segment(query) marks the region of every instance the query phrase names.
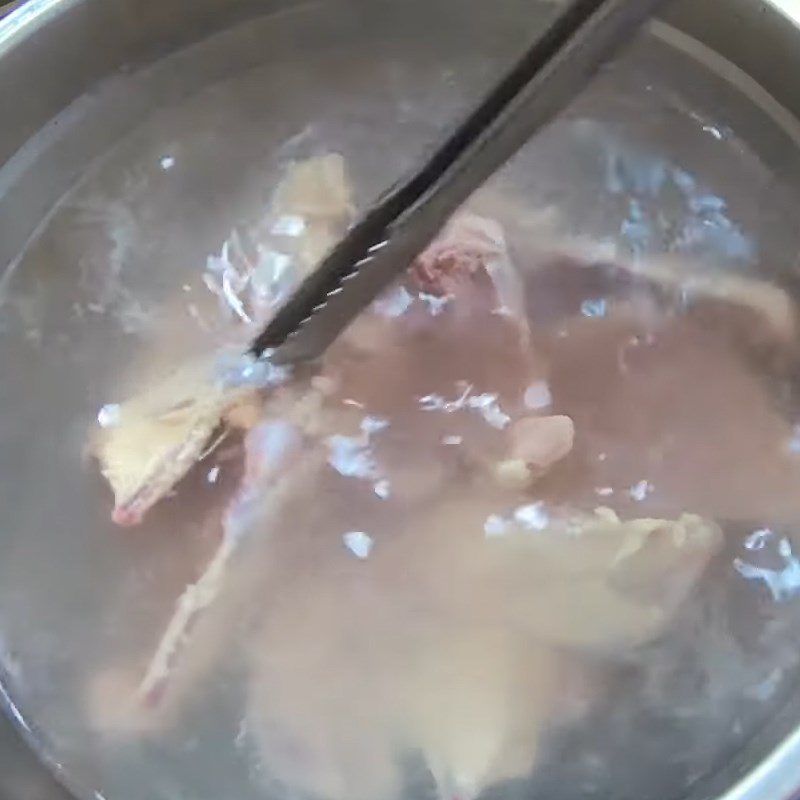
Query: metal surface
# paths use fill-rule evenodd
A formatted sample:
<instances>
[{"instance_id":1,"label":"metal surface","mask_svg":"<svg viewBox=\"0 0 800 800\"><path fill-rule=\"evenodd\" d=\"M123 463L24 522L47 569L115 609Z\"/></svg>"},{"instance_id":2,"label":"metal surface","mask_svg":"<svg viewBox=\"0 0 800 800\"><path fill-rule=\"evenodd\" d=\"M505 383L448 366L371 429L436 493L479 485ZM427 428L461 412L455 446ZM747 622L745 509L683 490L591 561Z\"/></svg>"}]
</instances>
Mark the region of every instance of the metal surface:
<instances>
[{"instance_id":1,"label":"metal surface","mask_svg":"<svg viewBox=\"0 0 800 800\"><path fill-rule=\"evenodd\" d=\"M286 5L277 0L33 0L0 23L0 142L0 265L10 264L65 190L76 181L89 162L130 128L154 103L168 105L179 93L192 90L189 78L182 87L160 86L138 91L137 84L118 92L113 78L253 14L269 13ZM770 3L753 0L681 0L668 10L658 34L714 70L726 85L721 91L745 92L761 115L734 120L740 133L758 140L774 167L788 174L800 172L797 146L800 139L800 31ZM800 784L800 688L779 713L722 771L697 784L687 800L787 800ZM0 728L0 797L10 800L63 800L68 796L32 754L18 733L23 729L6 721ZM105 93L116 98L114 123L88 136L70 124L77 100L85 99L84 113L93 114L92 100ZM208 64L207 70L238 69L259 60L258 41L237 54L237 64ZM354 0L364 15L383 13L390 0ZM38 149L34 154L25 144L36 132L42 132ZM190 76L198 87L209 78L205 73ZM9 698L0 698L10 713Z\"/></svg>"},{"instance_id":2,"label":"metal surface","mask_svg":"<svg viewBox=\"0 0 800 800\"><path fill-rule=\"evenodd\" d=\"M0 18L1 18L9 13L19 6L21 4L18 2L13 2L0 5Z\"/></svg>"}]
</instances>

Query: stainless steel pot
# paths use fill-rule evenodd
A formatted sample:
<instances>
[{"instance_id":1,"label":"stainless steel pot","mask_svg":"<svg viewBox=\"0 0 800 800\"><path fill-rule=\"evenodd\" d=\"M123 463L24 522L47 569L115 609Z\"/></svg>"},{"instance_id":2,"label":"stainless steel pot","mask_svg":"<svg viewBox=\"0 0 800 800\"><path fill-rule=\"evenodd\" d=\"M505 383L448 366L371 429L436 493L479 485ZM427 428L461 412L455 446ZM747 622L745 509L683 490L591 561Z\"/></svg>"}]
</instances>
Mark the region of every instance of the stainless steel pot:
<instances>
[{"instance_id":1,"label":"stainless steel pot","mask_svg":"<svg viewBox=\"0 0 800 800\"><path fill-rule=\"evenodd\" d=\"M158 85L134 79L139 69L208 35L251 17L279 12L292 0L30 0L0 23L0 266L12 265L0 278L0 292L12 272L16 257L59 199L98 154L108 150L153 107L166 106L221 75L259 63L263 56L257 37L224 60L214 60L168 84ZM755 0L677 0L661 22L653 23L653 33L718 76L720 95L742 96L732 107L730 123L775 170L800 187L800 29L771 3ZM800 686L794 698L718 773L700 780L686 800L788 800L800 786ZM11 698L0 695L7 714L0 731L0 797L51 800L69 797L52 776L60 777L58 764L42 765L25 743L30 733L15 712ZM354 19L386 15L401 35L412 4L387 0L352 0ZM458 1L424 3L433 25L443 21ZM504 1L493 13L512 13L516 3Z\"/></svg>"}]
</instances>

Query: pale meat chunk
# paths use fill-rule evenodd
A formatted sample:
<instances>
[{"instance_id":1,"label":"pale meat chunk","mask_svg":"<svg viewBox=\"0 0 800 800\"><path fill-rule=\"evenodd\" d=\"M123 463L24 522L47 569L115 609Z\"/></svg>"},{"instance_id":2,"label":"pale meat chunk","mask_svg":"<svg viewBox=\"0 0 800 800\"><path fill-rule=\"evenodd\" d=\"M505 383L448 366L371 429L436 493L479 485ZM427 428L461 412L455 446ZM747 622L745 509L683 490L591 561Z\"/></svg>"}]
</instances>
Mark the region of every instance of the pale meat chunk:
<instances>
[{"instance_id":1,"label":"pale meat chunk","mask_svg":"<svg viewBox=\"0 0 800 800\"><path fill-rule=\"evenodd\" d=\"M703 316L721 309L727 333L737 328L750 345L759 344L782 349L785 353L797 359L800 328L795 300L787 290L773 280L734 272L711 263L672 255L664 255L630 260L620 259L615 246L567 233L574 227L569 220L561 220L558 208L551 206L531 207L527 199L492 186L483 188L469 201L472 209L482 215L503 221L508 237L513 243L516 261L525 284L543 270L553 271L560 294L571 279L567 273L577 271L587 273L584 279L589 286L599 272L611 276L615 289L631 284L648 285L669 301L673 300Z\"/></svg>"},{"instance_id":2,"label":"pale meat chunk","mask_svg":"<svg viewBox=\"0 0 800 800\"><path fill-rule=\"evenodd\" d=\"M689 513L677 519L621 519L609 508L590 513L538 503L517 506L506 514L498 513L498 497L472 486L468 492L458 492L413 520L414 531L393 546L403 567L393 566L416 586L417 601L455 620L507 625L541 641L593 651L630 647L657 638L704 571L723 541L717 524ZM389 573L382 579L393 585Z\"/></svg>"},{"instance_id":3,"label":"pale meat chunk","mask_svg":"<svg viewBox=\"0 0 800 800\"><path fill-rule=\"evenodd\" d=\"M553 416L525 417L516 422L511 429L510 434L511 443L509 458L499 461L494 470L495 478L502 487L524 489L529 487L572 451L575 437L574 424L569 417L562 415Z\"/></svg>"},{"instance_id":4,"label":"pale meat chunk","mask_svg":"<svg viewBox=\"0 0 800 800\"><path fill-rule=\"evenodd\" d=\"M287 785L328 798L390 796L398 787L397 759L403 749L422 752L443 798L473 798L493 782L526 774L535 762L543 730L582 711L591 698L585 678L569 651L617 656L660 635L722 542L716 525L688 514L678 520L622 520L606 509L588 515L565 508L553 514L535 531L512 519L503 535L487 538L484 528L487 511L496 507L497 498L474 487L409 520L410 530L380 539L363 562L332 541L314 547L314 539L296 535L281 545L281 561L292 565L291 576L278 580L262 631L253 641L251 712L265 762Z\"/></svg>"},{"instance_id":5,"label":"pale meat chunk","mask_svg":"<svg viewBox=\"0 0 800 800\"><path fill-rule=\"evenodd\" d=\"M151 506L172 489L200 458L226 413L254 401L254 391L248 387L230 387L221 382L217 370L217 357L213 356L186 365L162 381L156 383L129 400L116 405L113 421L105 427L100 426L93 434L90 448L114 494L113 520L119 525L136 525Z\"/></svg>"},{"instance_id":6,"label":"pale meat chunk","mask_svg":"<svg viewBox=\"0 0 800 800\"><path fill-rule=\"evenodd\" d=\"M592 514L569 513L549 526L538 539L519 525L506 542L495 542L501 547L508 545L507 552L497 557L510 559L501 569L504 596L508 592L509 612L515 625L532 632L537 638L570 647L615 655L623 650L649 642L661 635L722 544L722 532L715 523L688 513L675 520L642 518L624 521L605 508ZM525 590L531 580L538 586L535 594ZM532 560L524 569L509 562Z\"/></svg>"},{"instance_id":7,"label":"pale meat chunk","mask_svg":"<svg viewBox=\"0 0 800 800\"><path fill-rule=\"evenodd\" d=\"M293 163L288 169L284 178L276 189L272 202L273 230L285 232L282 247L291 251L299 260L295 270L299 280L311 271L334 244L351 221L355 212L352 188L343 157L336 153L328 153Z\"/></svg>"},{"instance_id":8,"label":"pale meat chunk","mask_svg":"<svg viewBox=\"0 0 800 800\"><path fill-rule=\"evenodd\" d=\"M492 782L525 774L534 763L543 728L555 718L566 717L574 707L563 701L563 693L585 694L580 670L568 663L560 654L519 637L503 626L459 624L449 615L421 612L410 595L402 599L379 588L383 571L371 573L367 565L355 569L341 558L332 569L297 577L280 592L259 638L254 641L254 672L251 688L251 726L261 745L263 758L270 771L292 788L326 798L366 798L396 794L400 786L400 756L405 753L421 752L443 798L473 798ZM391 560L395 569L403 568L401 562Z\"/></svg>"},{"instance_id":9,"label":"pale meat chunk","mask_svg":"<svg viewBox=\"0 0 800 800\"><path fill-rule=\"evenodd\" d=\"M336 153L328 153L292 163L288 169L285 177L277 187L272 202L274 212L278 214L293 214L331 224L343 224L354 212L352 189L343 157Z\"/></svg>"},{"instance_id":10,"label":"pale meat chunk","mask_svg":"<svg viewBox=\"0 0 800 800\"><path fill-rule=\"evenodd\" d=\"M685 260L671 259L662 259L623 263L621 267L675 294L680 293L686 302L713 301L729 308L750 313L746 320L750 327L749 335L756 339L771 339L796 353L798 323L795 305L788 293L778 285L746 276L741 276Z\"/></svg>"},{"instance_id":11,"label":"pale meat chunk","mask_svg":"<svg viewBox=\"0 0 800 800\"><path fill-rule=\"evenodd\" d=\"M553 725L568 718L573 710L563 698L589 696L580 669L562 654L496 626L470 627L445 632L433 643L412 654L401 698L405 709L405 740L421 750L443 800L470 800L495 783L528 775L536 763L543 737Z\"/></svg>"},{"instance_id":12,"label":"pale meat chunk","mask_svg":"<svg viewBox=\"0 0 800 800\"><path fill-rule=\"evenodd\" d=\"M464 288L464 284L479 273L484 272L491 281L494 291L486 297L494 302L497 311L507 313L516 319L518 324L525 326L522 286L516 268L512 265L503 227L493 219L466 211L460 211L448 223L433 243L416 259L411 268L411 274L416 286L423 291L438 296L457 296Z\"/></svg>"}]
</instances>

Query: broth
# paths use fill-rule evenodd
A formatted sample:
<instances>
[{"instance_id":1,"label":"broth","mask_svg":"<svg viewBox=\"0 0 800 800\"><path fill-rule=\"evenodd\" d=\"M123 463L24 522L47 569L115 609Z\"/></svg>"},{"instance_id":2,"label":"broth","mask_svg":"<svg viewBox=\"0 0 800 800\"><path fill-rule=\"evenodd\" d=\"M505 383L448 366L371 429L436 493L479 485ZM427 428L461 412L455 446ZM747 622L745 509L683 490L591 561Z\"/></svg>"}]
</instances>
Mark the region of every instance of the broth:
<instances>
[{"instance_id":1,"label":"broth","mask_svg":"<svg viewBox=\"0 0 800 800\"><path fill-rule=\"evenodd\" d=\"M25 251L5 299L0 357L16 379L2 386L4 448L21 478L1 488L7 531L0 577L0 645L9 688L43 744L87 796L138 797L146 774L148 797L466 797L475 795L644 798L677 794L748 738L788 689L797 665L791 637L796 628L795 489L798 479L792 300L770 277L797 247L796 201L734 133L664 75L663 64L682 57L634 49L469 203L482 242L475 274L454 286L403 283L336 345L315 385L302 378L266 393L245 433L232 431L129 531L111 525L111 497L91 458L80 459L98 409L119 403L203 348L246 340L249 327L219 281L226 264L266 263L270 292L278 291L274 253L287 246L274 191L294 165L341 153L359 207L403 171L424 145L494 74L515 44L510 28L465 57L462 44L420 39L416 56L379 40L354 60L348 56L348 27L328 9L330 45L300 59L278 51L275 63L226 79L150 120L94 166ZM223 525L244 530L225 582L141 706L132 704L179 595L202 574L218 548ZM323 394L302 437L315 457L282 508L263 508L275 487L271 454L301 398ZM555 445L536 427L533 455L520 422L556 418ZM298 21L271 22L275 41ZM269 403L288 391L279 414ZM290 460L279 472L306 469Z\"/></svg>"}]
</instances>

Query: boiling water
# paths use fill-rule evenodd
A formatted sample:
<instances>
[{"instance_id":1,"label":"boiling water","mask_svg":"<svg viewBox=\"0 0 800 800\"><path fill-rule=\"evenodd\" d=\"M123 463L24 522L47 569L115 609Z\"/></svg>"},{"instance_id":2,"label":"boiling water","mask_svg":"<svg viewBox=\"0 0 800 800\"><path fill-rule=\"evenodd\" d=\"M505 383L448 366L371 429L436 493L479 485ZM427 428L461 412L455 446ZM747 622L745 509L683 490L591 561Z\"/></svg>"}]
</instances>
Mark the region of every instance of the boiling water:
<instances>
[{"instance_id":1,"label":"boiling water","mask_svg":"<svg viewBox=\"0 0 800 800\"><path fill-rule=\"evenodd\" d=\"M339 152L350 166L359 206L393 181L524 43L517 9L508 4L486 19L467 21L448 31L437 16L425 33L383 30L353 58L354 19L343 6L310 7L233 31L183 56L190 64L238 51L259 31L270 61L221 79L167 110L156 112L95 164L60 204L25 251L5 287L0 354L6 378L0 387L0 440L10 475L0 487L4 534L0 581L0 644L8 688L48 756L63 765L78 790L120 800L146 795L155 799L283 796L303 790L281 782L252 729L252 669L239 648L217 664L180 715L161 731L127 738L109 734L92 719L88 686L106 667L134 662L152 647L182 586L193 579L214 547L213 511L229 498L239 476L240 463L220 450L137 530L120 531L109 522L110 499L93 466L81 458L87 434L102 403L119 398L117 384L131 360L174 323L202 330L202 270L233 234L256 241L271 191L287 162L321 152ZM531 277L524 216L536 220L554 241L591 243L593 251L642 261L667 251L741 275L789 274L799 248L797 201L728 125L732 113L718 100L712 113L703 101L718 98L716 82L663 45L649 41L618 62L558 121L505 168L477 202L506 225L513 254L525 276L532 324L557 330L560 314L600 322L624 282L614 271L561 286L559 276ZM787 693L797 667L792 645L800 575L789 514L763 514L726 525L726 544L697 592L658 642L624 652L601 651L569 660L579 679L556 703L572 709L541 729L536 769L488 790L538 797L635 799L677 795L747 738ZM599 505L620 503L627 516L674 515L688 508L673 508L654 474L623 475L624 470L590 486ZM320 575L336 574L338 559L369 555L363 538L344 540L338 528L321 531ZM587 368L586 386L568 388L577 417L603 381L590 369L603 344L590 342L563 357ZM297 687L297 719L316 725L315 707L341 688L340 675L320 676L318 686ZM766 371L757 377L792 432L794 386ZM398 742L398 759L411 753L406 793L417 798L432 788L413 751L419 742ZM186 67L169 60L151 69L150 80L165 81ZM333 521L343 505L324 493L316 500ZM645 382L659 365L646 354L637 365ZM553 496L576 500L580 475L574 486L554 487ZM354 534L367 524L358 507L348 510ZM297 614L305 619L323 601L311 599ZM276 581L290 599L294 575ZM358 664L330 661L331 670L350 671ZM706 409L691 421L702 432ZM688 481L701 487L707 476L699 472ZM721 393L719 415L731 413ZM703 344L687 338L687 354ZM368 531L379 544L387 531ZM693 74L692 89L679 77Z\"/></svg>"}]
</instances>

